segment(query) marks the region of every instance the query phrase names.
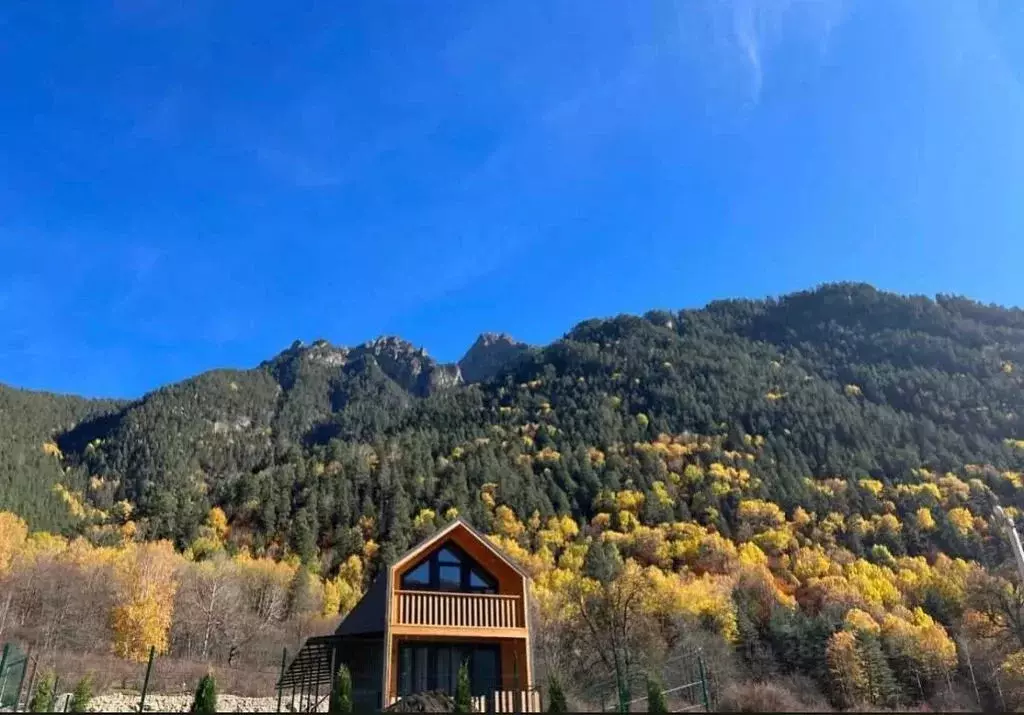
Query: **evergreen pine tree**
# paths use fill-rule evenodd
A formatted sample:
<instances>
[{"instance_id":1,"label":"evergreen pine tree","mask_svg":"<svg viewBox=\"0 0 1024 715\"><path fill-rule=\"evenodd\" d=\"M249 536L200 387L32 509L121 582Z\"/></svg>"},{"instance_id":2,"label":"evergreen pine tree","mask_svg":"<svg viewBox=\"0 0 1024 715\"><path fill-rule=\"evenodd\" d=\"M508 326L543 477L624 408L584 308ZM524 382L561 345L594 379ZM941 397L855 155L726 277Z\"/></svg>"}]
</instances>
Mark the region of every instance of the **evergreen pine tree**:
<instances>
[{"instance_id":1,"label":"evergreen pine tree","mask_svg":"<svg viewBox=\"0 0 1024 715\"><path fill-rule=\"evenodd\" d=\"M319 607L317 589L317 578L310 570L308 566L304 565L297 569L288 586L288 616L293 618L316 611Z\"/></svg>"},{"instance_id":2,"label":"evergreen pine tree","mask_svg":"<svg viewBox=\"0 0 1024 715\"><path fill-rule=\"evenodd\" d=\"M458 673L457 684L455 698L455 707L454 712L464 713L473 712L471 687L468 661L464 661L461 666Z\"/></svg>"},{"instance_id":3,"label":"evergreen pine tree","mask_svg":"<svg viewBox=\"0 0 1024 715\"><path fill-rule=\"evenodd\" d=\"M757 626L750 617L746 608L739 608L737 616L737 650L755 678L769 678L773 672L775 664L774 654L770 643L765 640Z\"/></svg>"},{"instance_id":4,"label":"evergreen pine tree","mask_svg":"<svg viewBox=\"0 0 1024 715\"><path fill-rule=\"evenodd\" d=\"M342 664L335 675L334 686L331 693L329 711L331 713L349 713L353 712L352 682L350 672L346 665Z\"/></svg>"},{"instance_id":5,"label":"evergreen pine tree","mask_svg":"<svg viewBox=\"0 0 1024 715\"><path fill-rule=\"evenodd\" d=\"M217 712L217 696L215 679L212 674L207 674L199 682L190 711L192 713L197 713L203 715L211 715Z\"/></svg>"},{"instance_id":6,"label":"evergreen pine tree","mask_svg":"<svg viewBox=\"0 0 1024 715\"><path fill-rule=\"evenodd\" d=\"M393 542L387 540L379 551L378 568L383 569L394 564L402 554Z\"/></svg>"},{"instance_id":7,"label":"evergreen pine tree","mask_svg":"<svg viewBox=\"0 0 1024 715\"><path fill-rule=\"evenodd\" d=\"M307 509L302 508L292 517L291 524L290 540L292 548L304 562L309 562L316 557L317 538L317 527L314 516Z\"/></svg>"},{"instance_id":8,"label":"evergreen pine tree","mask_svg":"<svg viewBox=\"0 0 1024 715\"><path fill-rule=\"evenodd\" d=\"M387 542L393 544L399 554L408 549L412 541L412 531L411 508L407 493L399 479L391 479L391 492L385 495L387 506L384 522L385 526L384 533Z\"/></svg>"},{"instance_id":9,"label":"evergreen pine tree","mask_svg":"<svg viewBox=\"0 0 1024 715\"><path fill-rule=\"evenodd\" d=\"M880 640L875 634L860 630L857 634L857 648L863 665L866 678L866 695L870 703L880 706L887 707L894 705L898 699L899 689L881 646Z\"/></svg>"},{"instance_id":10,"label":"evergreen pine tree","mask_svg":"<svg viewBox=\"0 0 1024 715\"><path fill-rule=\"evenodd\" d=\"M29 711L35 713L48 712L52 711L55 698L56 676L52 671L48 671L40 680L36 686L29 703Z\"/></svg>"},{"instance_id":11,"label":"evergreen pine tree","mask_svg":"<svg viewBox=\"0 0 1024 715\"><path fill-rule=\"evenodd\" d=\"M568 708L565 696L558 679L555 675L551 675L549 682L549 703L547 713L568 713Z\"/></svg>"},{"instance_id":12,"label":"evergreen pine tree","mask_svg":"<svg viewBox=\"0 0 1024 715\"><path fill-rule=\"evenodd\" d=\"M649 677L647 680L647 688L648 712L655 713L669 713L664 693L659 683Z\"/></svg>"},{"instance_id":13,"label":"evergreen pine tree","mask_svg":"<svg viewBox=\"0 0 1024 715\"><path fill-rule=\"evenodd\" d=\"M592 542L587 551L584 562L584 574L602 583L609 583L615 579L622 569L622 559L615 544L602 540Z\"/></svg>"},{"instance_id":14,"label":"evergreen pine tree","mask_svg":"<svg viewBox=\"0 0 1024 715\"><path fill-rule=\"evenodd\" d=\"M68 708L69 712L87 712L87 707L92 698L92 689L93 685L91 676L87 675L78 681L73 692L72 698Z\"/></svg>"}]
</instances>

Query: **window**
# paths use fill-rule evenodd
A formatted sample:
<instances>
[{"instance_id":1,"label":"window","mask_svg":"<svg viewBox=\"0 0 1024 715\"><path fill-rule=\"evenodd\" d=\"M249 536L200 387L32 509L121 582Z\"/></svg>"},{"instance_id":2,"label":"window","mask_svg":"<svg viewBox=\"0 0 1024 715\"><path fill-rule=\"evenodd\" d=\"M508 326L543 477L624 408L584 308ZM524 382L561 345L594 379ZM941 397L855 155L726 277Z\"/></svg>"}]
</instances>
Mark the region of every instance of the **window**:
<instances>
[{"instance_id":1,"label":"window","mask_svg":"<svg viewBox=\"0 0 1024 715\"><path fill-rule=\"evenodd\" d=\"M430 691L440 691L452 695L456 691L458 672L463 662L468 662L472 695L486 695L500 688L500 656L498 647L494 645L456 645L429 643L410 643L399 645L399 696Z\"/></svg>"},{"instance_id":2,"label":"window","mask_svg":"<svg viewBox=\"0 0 1024 715\"><path fill-rule=\"evenodd\" d=\"M401 580L401 588L408 590L422 590L451 591L492 594L497 593L497 582L456 546L450 544L444 546L433 553L404 574Z\"/></svg>"},{"instance_id":3,"label":"window","mask_svg":"<svg viewBox=\"0 0 1024 715\"><path fill-rule=\"evenodd\" d=\"M460 565L462 561L460 557L448 547L444 547L437 552L437 558L440 563Z\"/></svg>"},{"instance_id":4,"label":"window","mask_svg":"<svg viewBox=\"0 0 1024 715\"><path fill-rule=\"evenodd\" d=\"M420 586L429 586L430 582L430 567L429 563L422 563L404 576L405 583Z\"/></svg>"},{"instance_id":5,"label":"window","mask_svg":"<svg viewBox=\"0 0 1024 715\"><path fill-rule=\"evenodd\" d=\"M439 574L438 584L440 590L444 590L453 591L461 589L462 581L462 569L460 565L439 564L438 570Z\"/></svg>"},{"instance_id":6,"label":"window","mask_svg":"<svg viewBox=\"0 0 1024 715\"><path fill-rule=\"evenodd\" d=\"M499 653L497 648L475 648L471 654L469 666L472 695L485 695L499 688L500 669L499 664Z\"/></svg>"}]
</instances>

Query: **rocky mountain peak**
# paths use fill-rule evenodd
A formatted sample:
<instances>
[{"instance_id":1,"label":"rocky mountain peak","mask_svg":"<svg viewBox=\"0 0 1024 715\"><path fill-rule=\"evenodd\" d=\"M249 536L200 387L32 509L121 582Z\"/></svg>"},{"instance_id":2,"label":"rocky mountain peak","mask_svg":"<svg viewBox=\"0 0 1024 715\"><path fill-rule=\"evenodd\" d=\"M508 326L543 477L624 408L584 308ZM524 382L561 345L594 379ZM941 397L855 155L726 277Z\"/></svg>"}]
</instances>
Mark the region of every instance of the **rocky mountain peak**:
<instances>
[{"instance_id":1,"label":"rocky mountain peak","mask_svg":"<svg viewBox=\"0 0 1024 715\"><path fill-rule=\"evenodd\" d=\"M415 395L424 396L433 392L462 384L463 380L458 365L441 365L429 355L426 350L396 336L382 336L351 351L349 358L354 359L360 356L374 360L384 373L407 391Z\"/></svg>"},{"instance_id":2,"label":"rocky mountain peak","mask_svg":"<svg viewBox=\"0 0 1024 715\"><path fill-rule=\"evenodd\" d=\"M381 336L363 344L360 348L375 355L387 355L398 358L404 356L421 358L428 358L428 354L424 348L416 346L410 342L398 336Z\"/></svg>"},{"instance_id":3,"label":"rocky mountain peak","mask_svg":"<svg viewBox=\"0 0 1024 715\"><path fill-rule=\"evenodd\" d=\"M459 363L463 379L467 382L480 382L490 379L516 359L529 350L529 346L524 343L517 341L508 334L488 332L480 335Z\"/></svg>"},{"instance_id":4,"label":"rocky mountain peak","mask_svg":"<svg viewBox=\"0 0 1024 715\"><path fill-rule=\"evenodd\" d=\"M350 352L348 348L334 346L325 340L317 340L308 348L304 349L304 357L310 361L317 362L332 367L343 367L346 363Z\"/></svg>"}]
</instances>

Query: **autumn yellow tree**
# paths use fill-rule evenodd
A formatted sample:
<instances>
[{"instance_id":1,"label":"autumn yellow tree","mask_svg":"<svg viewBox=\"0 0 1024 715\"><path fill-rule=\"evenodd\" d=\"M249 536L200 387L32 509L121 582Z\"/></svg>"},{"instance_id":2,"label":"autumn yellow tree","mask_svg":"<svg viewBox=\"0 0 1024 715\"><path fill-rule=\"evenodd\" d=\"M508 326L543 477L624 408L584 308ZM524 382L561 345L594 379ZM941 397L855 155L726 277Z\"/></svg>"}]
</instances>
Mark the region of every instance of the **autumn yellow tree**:
<instances>
[{"instance_id":1,"label":"autumn yellow tree","mask_svg":"<svg viewBox=\"0 0 1024 715\"><path fill-rule=\"evenodd\" d=\"M230 531L226 514L220 507L213 507L209 512L204 525L200 528L198 537L192 542L190 549L194 557L200 559L209 557L219 552L223 551L225 542Z\"/></svg>"},{"instance_id":2,"label":"autumn yellow tree","mask_svg":"<svg viewBox=\"0 0 1024 715\"><path fill-rule=\"evenodd\" d=\"M170 542L163 541L143 544L131 544L120 553L114 565L114 575L117 593L117 601L112 614L113 644L114 652L121 657L142 661L147 657L150 647L155 647L157 653L166 653L169 645L168 638L172 620L174 599L177 588L176 572L180 557L176 555Z\"/></svg>"},{"instance_id":3,"label":"autumn yellow tree","mask_svg":"<svg viewBox=\"0 0 1024 715\"><path fill-rule=\"evenodd\" d=\"M28 535L27 524L18 516L9 512L0 512L0 576L9 570L15 553L22 547Z\"/></svg>"},{"instance_id":4,"label":"autumn yellow tree","mask_svg":"<svg viewBox=\"0 0 1024 715\"><path fill-rule=\"evenodd\" d=\"M323 608L323 616L332 617L339 614L346 615L354 607L361 597L363 588L363 562L357 555L351 555L341 567L336 577L324 583Z\"/></svg>"},{"instance_id":5,"label":"autumn yellow tree","mask_svg":"<svg viewBox=\"0 0 1024 715\"><path fill-rule=\"evenodd\" d=\"M884 616L880 629L883 642L898 678L921 698L926 697L937 684L941 684L947 674L956 666L957 660L956 646L943 627L937 623L919 607L912 612L900 607Z\"/></svg>"}]
</instances>

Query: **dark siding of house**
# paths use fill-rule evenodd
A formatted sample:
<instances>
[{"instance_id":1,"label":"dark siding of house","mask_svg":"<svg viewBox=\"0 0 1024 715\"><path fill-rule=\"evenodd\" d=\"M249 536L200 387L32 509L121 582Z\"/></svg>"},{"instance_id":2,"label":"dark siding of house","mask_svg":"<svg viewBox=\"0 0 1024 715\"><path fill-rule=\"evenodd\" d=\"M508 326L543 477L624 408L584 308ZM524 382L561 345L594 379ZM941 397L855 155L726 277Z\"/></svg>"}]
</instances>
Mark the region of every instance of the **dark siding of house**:
<instances>
[{"instance_id":1,"label":"dark siding of house","mask_svg":"<svg viewBox=\"0 0 1024 715\"><path fill-rule=\"evenodd\" d=\"M352 678L354 706L357 712L378 710L381 700L384 641L382 635L379 640L367 638L342 638L338 640L336 662L343 663L348 667Z\"/></svg>"},{"instance_id":2,"label":"dark siding of house","mask_svg":"<svg viewBox=\"0 0 1024 715\"><path fill-rule=\"evenodd\" d=\"M343 636L383 633L385 629L386 615L388 594L387 589L387 575L386 571L378 576L363 597L337 628L336 635Z\"/></svg>"}]
</instances>

